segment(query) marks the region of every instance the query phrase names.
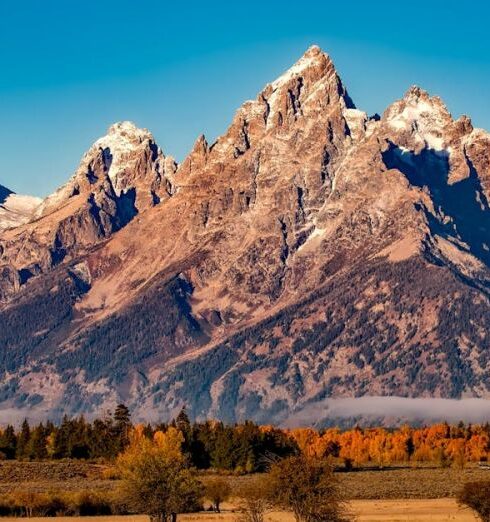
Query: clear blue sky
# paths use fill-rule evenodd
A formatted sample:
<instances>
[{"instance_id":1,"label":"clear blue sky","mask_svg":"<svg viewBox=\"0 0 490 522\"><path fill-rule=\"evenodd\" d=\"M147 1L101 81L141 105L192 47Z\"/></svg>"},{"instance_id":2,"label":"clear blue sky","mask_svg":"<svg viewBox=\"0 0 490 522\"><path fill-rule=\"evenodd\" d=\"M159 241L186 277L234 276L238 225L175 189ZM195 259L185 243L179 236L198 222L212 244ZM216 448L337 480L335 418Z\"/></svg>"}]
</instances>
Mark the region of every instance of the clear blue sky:
<instances>
[{"instance_id":1,"label":"clear blue sky","mask_svg":"<svg viewBox=\"0 0 490 522\"><path fill-rule=\"evenodd\" d=\"M411 84L418 84L443 98L454 115L469 114L476 125L490 129L490 9L484 1L341 1L241 1L67 0L24 0L20 2L0 1L0 183L18 192L45 196L68 178L75 169L83 152L112 122L127 119L151 130L164 151L181 161L201 131L212 141L225 130L238 106L293 63L313 42L332 55L338 70L357 106L370 113L379 112L404 93Z\"/></svg>"}]
</instances>

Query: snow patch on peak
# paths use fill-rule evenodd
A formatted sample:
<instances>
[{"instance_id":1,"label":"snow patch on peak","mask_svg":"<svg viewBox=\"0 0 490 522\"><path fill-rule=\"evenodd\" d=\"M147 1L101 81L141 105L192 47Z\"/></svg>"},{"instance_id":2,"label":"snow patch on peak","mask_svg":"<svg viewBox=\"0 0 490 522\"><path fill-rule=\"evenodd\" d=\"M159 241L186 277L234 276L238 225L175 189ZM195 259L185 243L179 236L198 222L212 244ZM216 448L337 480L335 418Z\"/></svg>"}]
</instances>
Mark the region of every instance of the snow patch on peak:
<instances>
[{"instance_id":1,"label":"snow patch on peak","mask_svg":"<svg viewBox=\"0 0 490 522\"><path fill-rule=\"evenodd\" d=\"M309 48L297 62L273 82L270 84L273 89L274 90L293 79L299 77L308 69L317 65L319 65L324 61L331 62L330 57L320 49L320 47L314 45Z\"/></svg>"},{"instance_id":2,"label":"snow patch on peak","mask_svg":"<svg viewBox=\"0 0 490 522\"><path fill-rule=\"evenodd\" d=\"M402 100L396 102L388 108L384 115L384 119L390 127L398 131L411 133L416 139L420 143L431 149L438 150L442 150L446 148L444 140L444 129L452 120L451 116L443 102L439 97L432 97L424 90L417 86L412 86L407 92Z\"/></svg>"},{"instance_id":3,"label":"snow patch on peak","mask_svg":"<svg viewBox=\"0 0 490 522\"><path fill-rule=\"evenodd\" d=\"M102 154L108 177L111 181L114 190L119 196L127 187L126 173L133 171L140 160L151 150L152 161L156 160L160 168L166 165L166 159L161 150L156 144L150 131L144 128L139 128L131 121L121 121L110 126L106 135L96 140L83 156L78 168L68 182L46 198L36 211L36 217L40 217L48 214L57 209L75 194L78 194L80 180L85 180L90 169L90 164Z\"/></svg>"},{"instance_id":4,"label":"snow patch on peak","mask_svg":"<svg viewBox=\"0 0 490 522\"><path fill-rule=\"evenodd\" d=\"M34 196L18 195L10 191L9 194L3 200L0 200L0 230L11 228L27 223L34 215L37 209L42 204L42 199Z\"/></svg>"},{"instance_id":5,"label":"snow patch on peak","mask_svg":"<svg viewBox=\"0 0 490 522\"><path fill-rule=\"evenodd\" d=\"M347 123L350 132L353 139L358 140L365 134L366 126L368 118L366 112L362 111L358 109L349 108L345 108L343 111L343 115Z\"/></svg>"},{"instance_id":6,"label":"snow patch on peak","mask_svg":"<svg viewBox=\"0 0 490 522\"><path fill-rule=\"evenodd\" d=\"M129 165L136 152L144 142L154 142L153 134L146 129L138 128L133 122L127 121L123 121L114 124L108 129L108 133L96 141L85 155L82 164L92 159L99 150L107 151L110 155L110 163L108 175L111 180L116 191L119 189L118 177ZM161 155L161 149L157 150Z\"/></svg>"},{"instance_id":7,"label":"snow patch on peak","mask_svg":"<svg viewBox=\"0 0 490 522\"><path fill-rule=\"evenodd\" d=\"M153 139L153 136L149 130L145 128L138 128L133 122L129 121L120 121L122 122L117 122L110 126L108 130L108 136L112 135L119 136L124 139L137 140Z\"/></svg>"}]
</instances>

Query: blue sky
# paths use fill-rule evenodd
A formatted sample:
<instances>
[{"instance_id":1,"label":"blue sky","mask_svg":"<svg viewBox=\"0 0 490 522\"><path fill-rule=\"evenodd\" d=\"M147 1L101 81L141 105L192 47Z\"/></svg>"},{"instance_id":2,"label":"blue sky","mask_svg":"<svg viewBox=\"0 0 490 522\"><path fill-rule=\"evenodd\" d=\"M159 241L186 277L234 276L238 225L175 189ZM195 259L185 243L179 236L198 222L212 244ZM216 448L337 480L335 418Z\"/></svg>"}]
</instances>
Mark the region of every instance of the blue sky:
<instances>
[{"instance_id":1,"label":"blue sky","mask_svg":"<svg viewBox=\"0 0 490 522\"><path fill-rule=\"evenodd\" d=\"M106 0L24 0L20 2L0 1L0 183L18 192L45 196L72 174L85 150L115 121L127 119L151 130L165 153L182 160L200 132L213 140L225 130L238 106L291 65L312 44L318 44L331 55L356 105L369 113L380 112L415 83L442 97L454 115L469 114L476 125L490 129L490 8L486 2L437 1L413 2L361 1L303 1L185 2Z\"/></svg>"}]
</instances>

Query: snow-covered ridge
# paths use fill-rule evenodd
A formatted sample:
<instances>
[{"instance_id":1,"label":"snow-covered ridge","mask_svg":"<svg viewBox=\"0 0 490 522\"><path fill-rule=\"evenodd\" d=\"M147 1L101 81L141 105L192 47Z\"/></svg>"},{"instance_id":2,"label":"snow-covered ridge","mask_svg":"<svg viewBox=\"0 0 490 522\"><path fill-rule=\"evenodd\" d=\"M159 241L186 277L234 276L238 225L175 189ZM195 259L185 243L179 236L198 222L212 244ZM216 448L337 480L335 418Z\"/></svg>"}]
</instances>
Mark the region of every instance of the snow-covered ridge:
<instances>
[{"instance_id":1,"label":"snow-covered ridge","mask_svg":"<svg viewBox=\"0 0 490 522\"><path fill-rule=\"evenodd\" d=\"M119 193L126 188L122 179L125 172L130 171L141 156L142 149L149 147L150 143L156 143L152 134L148 129L137 127L132 121L124 121L113 124L109 128L107 134L97 139L83 156L75 173L68 182L46 198L36 212L37 217L49 214L70 198L81 179L86 177L90 163L104 150L104 160L108 167L108 175L115 191ZM165 159L161 150L155 145L157 154L162 158L161 164L164 169Z\"/></svg>"},{"instance_id":2,"label":"snow-covered ridge","mask_svg":"<svg viewBox=\"0 0 490 522\"><path fill-rule=\"evenodd\" d=\"M0 230L4 230L8 228L12 228L28 222L34 215L37 209L42 202L42 199L34 196L18 195L14 193L9 193L0 205Z\"/></svg>"},{"instance_id":3,"label":"snow-covered ridge","mask_svg":"<svg viewBox=\"0 0 490 522\"><path fill-rule=\"evenodd\" d=\"M446 148L443 137L444 133L444 129L452 120L451 116L441 99L437 97L431 97L426 91L416 86L412 86L402 99L392 104L385 113L384 119L392 129L402 132L409 132L415 135L419 142L429 148L436 150L442 150Z\"/></svg>"},{"instance_id":4,"label":"snow-covered ridge","mask_svg":"<svg viewBox=\"0 0 490 522\"><path fill-rule=\"evenodd\" d=\"M308 69L316 65L320 64L323 59L329 59L328 55L324 53L317 45L312 45L296 63L274 81L270 84L273 89L274 90L293 79L300 76Z\"/></svg>"},{"instance_id":5,"label":"snow-covered ridge","mask_svg":"<svg viewBox=\"0 0 490 522\"><path fill-rule=\"evenodd\" d=\"M111 161L108 174L116 190L120 189L118 181L118 174L128 167L129 162L134 158L134 154L144 142L154 141L153 135L146 129L140 129L132 122L128 121L124 121L113 124L108 130L108 134L100 138L94 143L85 156L90 159L99 150L109 149L111 157Z\"/></svg>"}]
</instances>

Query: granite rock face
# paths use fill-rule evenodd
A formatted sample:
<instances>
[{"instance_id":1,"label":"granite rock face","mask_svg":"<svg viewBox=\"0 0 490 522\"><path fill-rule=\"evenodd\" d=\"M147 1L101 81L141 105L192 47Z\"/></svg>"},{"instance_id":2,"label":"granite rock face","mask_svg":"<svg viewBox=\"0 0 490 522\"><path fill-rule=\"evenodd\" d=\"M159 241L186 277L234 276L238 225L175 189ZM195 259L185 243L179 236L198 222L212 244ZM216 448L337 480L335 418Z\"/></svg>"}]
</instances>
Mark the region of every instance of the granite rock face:
<instances>
[{"instance_id":1,"label":"granite rock face","mask_svg":"<svg viewBox=\"0 0 490 522\"><path fill-rule=\"evenodd\" d=\"M490 396L489 294L490 238L490 134L474 128L467 116L454 120L441 100L414 86L378 118L355 108L329 56L313 46L284 74L239 108L227 132L211 145L200 135L188 157L178 166L159 149L150 133L126 122L114 125L85 155L76 173L65 186L36 206L32 219L0 233L0 342L3 376L0 407L38 416L100 411L122 400L142 419L169 418L185 404L193 417L218 417L228 421L250 418L265 422L286 422L327 398L394 395L421 397Z\"/></svg>"},{"instance_id":2,"label":"granite rock face","mask_svg":"<svg viewBox=\"0 0 490 522\"><path fill-rule=\"evenodd\" d=\"M126 225L138 214L170 197L173 191L172 177L177 167L171 157L165 157L149 131L136 128L130 121L112 125L107 135L97 140L84 156L77 171L67 183L43 201L36 200L27 218L23 219L17 227L10 227L0 236L0 263L10 267L13 273L18 272L16 284L2 284L0 297L7 298L17 289L23 273L28 277L45 273L64 261L68 261L86 253L93 247Z\"/></svg>"}]
</instances>

